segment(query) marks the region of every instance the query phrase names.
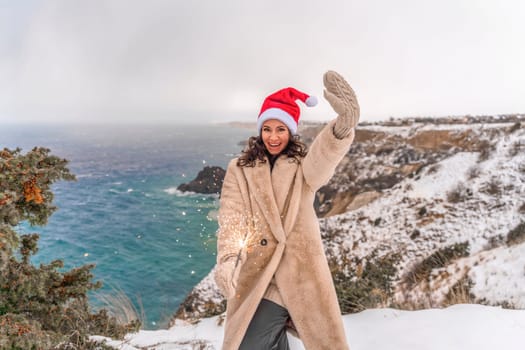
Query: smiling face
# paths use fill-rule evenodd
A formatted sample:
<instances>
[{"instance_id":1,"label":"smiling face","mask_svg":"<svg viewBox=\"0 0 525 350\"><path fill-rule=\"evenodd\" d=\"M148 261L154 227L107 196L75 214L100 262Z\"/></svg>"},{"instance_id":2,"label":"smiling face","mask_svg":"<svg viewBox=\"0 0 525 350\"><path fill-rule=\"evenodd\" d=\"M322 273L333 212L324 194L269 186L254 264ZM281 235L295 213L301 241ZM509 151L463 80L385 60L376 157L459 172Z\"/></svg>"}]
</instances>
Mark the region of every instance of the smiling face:
<instances>
[{"instance_id":1,"label":"smiling face","mask_svg":"<svg viewBox=\"0 0 525 350\"><path fill-rule=\"evenodd\" d=\"M264 122L261 131L261 136L264 144L268 152L272 155L277 155L281 153L286 147L290 139L290 133L286 125L280 121L275 119L271 119Z\"/></svg>"}]
</instances>

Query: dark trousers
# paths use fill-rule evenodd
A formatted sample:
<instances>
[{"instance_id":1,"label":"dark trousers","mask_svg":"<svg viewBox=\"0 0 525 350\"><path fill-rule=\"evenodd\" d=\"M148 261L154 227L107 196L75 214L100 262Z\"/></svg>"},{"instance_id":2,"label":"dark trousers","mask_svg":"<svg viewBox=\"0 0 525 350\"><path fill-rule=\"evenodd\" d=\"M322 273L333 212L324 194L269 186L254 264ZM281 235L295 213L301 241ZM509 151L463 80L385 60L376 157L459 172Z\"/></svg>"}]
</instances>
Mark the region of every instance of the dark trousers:
<instances>
[{"instance_id":1,"label":"dark trousers","mask_svg":"<svg viewBox=\"0 0 525 350\"><path fill-rule=\"evenodd\" d=\"M286 323L289 317L289 313L286 309L275 303L266 299L262 299L249 326L241 344L238 350L289 350L289 346L286 331Z\"/></svg>"}]
</instances>

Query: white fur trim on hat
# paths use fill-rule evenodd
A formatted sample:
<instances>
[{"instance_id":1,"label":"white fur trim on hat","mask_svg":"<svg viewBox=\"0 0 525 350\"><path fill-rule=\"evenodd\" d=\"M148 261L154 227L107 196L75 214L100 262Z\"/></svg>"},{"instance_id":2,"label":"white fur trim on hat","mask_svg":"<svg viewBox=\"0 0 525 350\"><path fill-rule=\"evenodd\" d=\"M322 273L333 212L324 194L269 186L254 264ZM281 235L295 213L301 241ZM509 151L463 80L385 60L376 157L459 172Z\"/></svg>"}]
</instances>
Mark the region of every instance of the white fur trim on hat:
<instances>
[{"instance_id":1,"label":"white fur trim on hat","mask_svg":"<svg viewBox=\"0 0 525 350\"><path fill-rule=\"evenodd\" d=\"M263 123L268 120L274 119L278 120L282 122L287 126L293 136L297 134L297 125L294 119L287 113L283 110L278 108L269 108L262 113L259 117L257 121L257 129L260 134Z\"/></svg>"}]
</instances>

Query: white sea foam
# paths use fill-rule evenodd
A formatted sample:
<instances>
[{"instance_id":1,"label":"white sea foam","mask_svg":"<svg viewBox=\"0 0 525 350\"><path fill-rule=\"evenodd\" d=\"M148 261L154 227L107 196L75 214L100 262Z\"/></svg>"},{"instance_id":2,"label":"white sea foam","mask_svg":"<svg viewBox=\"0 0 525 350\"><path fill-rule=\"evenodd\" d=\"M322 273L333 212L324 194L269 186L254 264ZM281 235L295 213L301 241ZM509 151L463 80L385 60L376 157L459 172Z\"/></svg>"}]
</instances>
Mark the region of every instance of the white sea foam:
<instances>
[{"instance_id":1,"label":"white sea foam","mask_svg":"<svg viewBox=\"0 0 525 350\"><path fill-rule=\"evenodd\" d=\"M120 190L113 188L111 188L107 191L109 192L117 194L121 194L134 192L134 189L133 188L129 188L125 191Z\"/></svg>"},{"instance_id":2,"label":"white sea foam","mask_svg":"<svg viewBox=\"0 0 525 350\"><path fill-rule=\"evenodd\" d=\"M184 192L179 190L175 187L169 187L169 188L162 190L165 192L170 195L183 196L188 196L198 194L194 192Z\"/></svg>"},{"instance_id":3,"label":"white sea foam","mask_svg":"<svg viewBox=\"0 0 525 350\"><path fill-rule=\"evenodd\" d=\"M91 173L86 173L88 174L77 174L76 176L77 180L79 178L90 178L95 176L95 175Z\"/></svg>"},{"instance_id":4,"label":"white sea foam","mask_svg":"<svg viewBox=\"0 0 525 350\"><path fill-rule=\"evenodd\" d=\"M175 187L170 187L165 189L162 191L170 195L174 195L178 197L190 197L197 196L214 197L218 197L218 195L216 194L203 194L190 191L186 191L184 192L179 190Z\"/></svg>"}]
</instances>

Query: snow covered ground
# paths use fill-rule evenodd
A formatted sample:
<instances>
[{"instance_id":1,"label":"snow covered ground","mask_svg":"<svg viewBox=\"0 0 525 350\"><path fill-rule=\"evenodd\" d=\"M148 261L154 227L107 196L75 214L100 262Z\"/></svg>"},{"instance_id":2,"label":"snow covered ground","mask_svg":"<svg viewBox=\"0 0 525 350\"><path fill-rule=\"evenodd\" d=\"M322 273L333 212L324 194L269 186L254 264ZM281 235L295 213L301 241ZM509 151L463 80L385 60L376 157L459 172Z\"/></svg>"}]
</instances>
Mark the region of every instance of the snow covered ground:
<instances>
[{"instance_id":1,"label":"snow covered ground","mask_svg":"<svg viewBox=\"0 0 525 350\"><path fill-rule=\"evenodd\" d=\"M398 350L452 350L456 349L467 350L492 350L497 349L514 350L523 349L525 345L525 310L510 310L496 307L468 304L461 304L442 309L431 309L416 311L405 311L390 309L370 309L357 314L343 316L348 341L352 350L375 350L379 349ZM196 325L179 323L168 330L142 331L128 336L124 342L110 341L109 344L120 350L162 350L221 349L223 327L218 325L219 316L203 319ZM301 342L289 335L291 350L304 349Z\"/></svg>"}]
</instances>

